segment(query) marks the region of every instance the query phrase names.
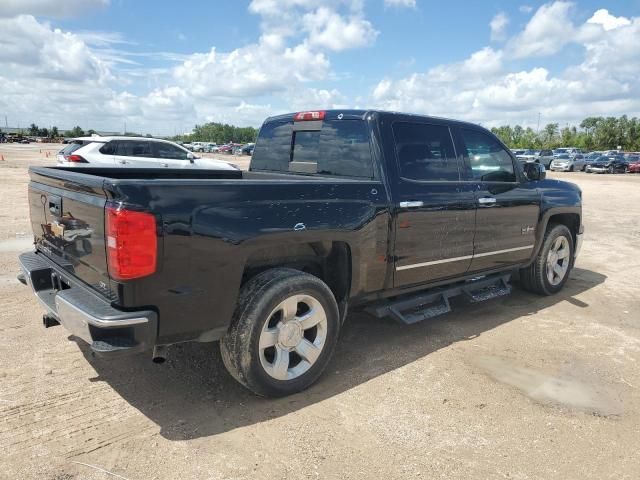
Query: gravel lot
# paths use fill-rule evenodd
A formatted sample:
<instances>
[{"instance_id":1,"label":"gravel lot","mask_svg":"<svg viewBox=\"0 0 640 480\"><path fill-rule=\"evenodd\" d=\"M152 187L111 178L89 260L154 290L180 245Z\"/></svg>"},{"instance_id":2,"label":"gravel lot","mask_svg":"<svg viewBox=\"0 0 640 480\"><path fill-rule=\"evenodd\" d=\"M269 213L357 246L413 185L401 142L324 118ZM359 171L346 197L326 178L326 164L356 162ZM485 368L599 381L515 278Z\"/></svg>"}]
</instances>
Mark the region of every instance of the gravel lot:
<instances>
[{"instance_id":1,"label":"gravel lot","mask_svg":"<svg viewBox=\"0 0 640 480\"><path fill-rule=\"evenodd\" d=\"M450 315L408 327L356 313L349 316L336 354L326 374L307 392L279 400L267 400L251 396L225 372L216 344L190 344L171 347L166 364L152 365L149 355L113 361L91 358L87 346L71 341L63 328L42 329L40 307L30 291L16 281L18 251L30 248L26 190L28 165L55 163L45 153L58 151L59 145L0 145L0 171L0 459L0 478L63 480L79 479L268 478L387 478L640 479L640 237L640 175L549 174L578 183L584 191L585 242L576 267L564 291L555 297L539 297L517 290L510 296L473 306L459 301Z\"/></svg>"}]
</instances>

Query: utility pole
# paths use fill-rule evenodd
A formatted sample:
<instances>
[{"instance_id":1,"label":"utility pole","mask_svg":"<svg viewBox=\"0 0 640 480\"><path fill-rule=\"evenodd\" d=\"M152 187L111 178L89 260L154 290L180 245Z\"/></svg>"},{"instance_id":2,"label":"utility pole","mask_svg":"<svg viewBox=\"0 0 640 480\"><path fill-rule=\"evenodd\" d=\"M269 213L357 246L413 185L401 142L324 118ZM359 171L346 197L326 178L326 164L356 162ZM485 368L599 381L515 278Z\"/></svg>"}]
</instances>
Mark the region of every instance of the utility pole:
<instances>
[{"instance_id":1,"label":"utility pole","mask_svg":"<svg viewBox=\"0 0 640 480\"><path fill-rule=\"evenodd\" d=\"M126 135L127 128L126 125L126 121L124 121L124 130L123 135L127 136Z\"/></svg>"},{"instance_id":2,"label":"utility pole","mask_svg":"<svg viewBox=\"0 0 640 480\"><path fill-rule=\"evenodd\" d=\"M537 134L539 134L540 124L541 113L539 111L538 115L537 132Z\"/></svg>"}]
</instances>

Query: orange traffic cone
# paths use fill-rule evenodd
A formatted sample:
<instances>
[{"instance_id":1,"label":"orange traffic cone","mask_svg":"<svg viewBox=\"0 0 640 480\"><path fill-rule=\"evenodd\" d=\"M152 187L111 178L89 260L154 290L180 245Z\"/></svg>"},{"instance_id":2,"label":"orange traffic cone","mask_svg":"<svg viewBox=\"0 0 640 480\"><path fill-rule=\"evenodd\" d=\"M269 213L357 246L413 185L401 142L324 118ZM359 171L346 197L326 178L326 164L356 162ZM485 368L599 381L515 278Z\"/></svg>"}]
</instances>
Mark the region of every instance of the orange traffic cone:
<instances>
[{"instance_id":1,"label":"orange traffic cone","mask_svg":"<svg viewBox=\"0 0 640 480\"><path fill-rule=\"evenodd\" d=\"M0 161L5 161L4 155L0 155Z\"/></svg>"}]
</instances>

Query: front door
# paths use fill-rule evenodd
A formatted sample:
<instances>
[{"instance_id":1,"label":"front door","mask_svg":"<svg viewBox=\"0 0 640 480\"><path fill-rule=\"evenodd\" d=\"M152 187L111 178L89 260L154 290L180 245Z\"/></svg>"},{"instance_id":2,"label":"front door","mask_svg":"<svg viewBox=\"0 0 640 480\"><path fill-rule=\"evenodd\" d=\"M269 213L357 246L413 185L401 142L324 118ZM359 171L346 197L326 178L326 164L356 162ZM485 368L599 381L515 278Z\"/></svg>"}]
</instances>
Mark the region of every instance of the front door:
<instances>
[{"instance_id":1,"label":"front door","mask_svg":"<svg viewBox=\"0 0 640 480\"><path fill-rule=\"evenodd\" d=\"M414 118L409 121L395 121L392 126L395 147L394 158L396 165L390 162L390 169L394 169L395 196L395 263L394 286L399 287L431 282L462 275L467 271L472 258L475 221L475 195L472 183L461 182L464 162L456 155L449 126L431 120L419 121Z\"/></svg>"},{"instance_id":2,"label":"front door","mask_svg":"<svg viewBox=\"0 0 640 480\"><path fill-rule=\"evenodd\" d=\"M476 224L473 259L469 268L469 272L497 269L529 260L533 253L540 210L540 195L534 182L529 182L516 168L516 162L503 145L493 136L482 130L471 128L459 128L460 144L464 156L467 178L475 182L475 198L477 203Z\"/></svg>"}]
</instances>

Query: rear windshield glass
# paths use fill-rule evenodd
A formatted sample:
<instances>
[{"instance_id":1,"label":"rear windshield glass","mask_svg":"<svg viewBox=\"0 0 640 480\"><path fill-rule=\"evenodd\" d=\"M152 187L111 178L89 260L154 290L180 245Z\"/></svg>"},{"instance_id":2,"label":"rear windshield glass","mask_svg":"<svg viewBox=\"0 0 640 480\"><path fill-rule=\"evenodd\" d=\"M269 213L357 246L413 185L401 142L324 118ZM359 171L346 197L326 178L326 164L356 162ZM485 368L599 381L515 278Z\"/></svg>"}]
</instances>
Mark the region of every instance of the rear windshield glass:
<instances>
[{"instance_id":1,"label":"rear windshield glass","mask_svg":"<svg viewBox=\"0 0 640 480\"><path fill-rule=\"evenodd\" d=\"M363 120L327 120L319 124L315 122L309 122L309 129L305 129L306 123L300 122L294 125L292 121L270 122L262 126L253 154L251 169L287 173L295 173L353 177L370 179L374 177L373 165L367 127Z\"/></svg>"},{"instance_id":2,"label":"rear windshield glass","mask_svg":"<svg viewBox=\"0 0 640 480\"><path fill-rule=\"evenodd\" d=\"M70 143L65 146L59 153L63 155L69 155L83 146L83 142L73 142L75 143Z\"/></svg>"}]
</instances>

